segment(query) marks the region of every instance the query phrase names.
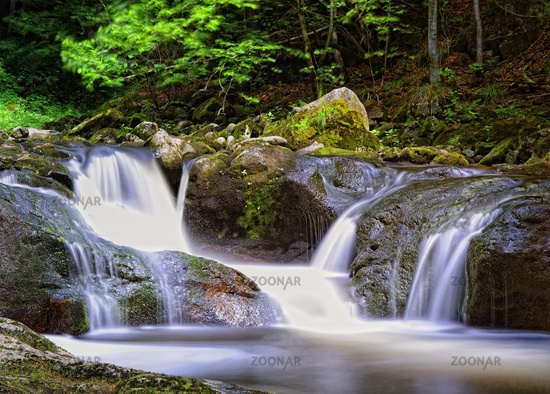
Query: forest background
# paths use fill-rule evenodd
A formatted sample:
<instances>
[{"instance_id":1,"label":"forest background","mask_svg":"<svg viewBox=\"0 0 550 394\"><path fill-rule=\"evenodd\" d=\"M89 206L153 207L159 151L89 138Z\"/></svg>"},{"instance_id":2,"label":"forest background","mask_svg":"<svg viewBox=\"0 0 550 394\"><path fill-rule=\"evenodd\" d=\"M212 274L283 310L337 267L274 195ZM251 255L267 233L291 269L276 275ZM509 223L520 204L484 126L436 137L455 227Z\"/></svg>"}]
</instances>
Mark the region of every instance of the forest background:
<instances>
[{"instance_id":1,"label":"forest background","mask_svg":"<svg viewBox=\"0 0 550 394\"><path fill-rule=\"evenodd\" d=\"M336 87L346 86L354 90L363 101L375 99L387 115L393 113L404 96L413 89L431 100L436 97L445 103L444 116L449 123L477 121L484 116L481 106L490 107L500 119L534 111L547 117L550 79L550 0L288 0L255 1L245 0L138 0L0 0L0 128L19 126L39 127L44 123L67 115L82 117L91 113L107 100L122 96L152 100L158 109L172 100L190 100L201 91L220 96L251 113L267 112L274 117L285 117L293 107L312 100Z\"/></svg>"}]
</instances>

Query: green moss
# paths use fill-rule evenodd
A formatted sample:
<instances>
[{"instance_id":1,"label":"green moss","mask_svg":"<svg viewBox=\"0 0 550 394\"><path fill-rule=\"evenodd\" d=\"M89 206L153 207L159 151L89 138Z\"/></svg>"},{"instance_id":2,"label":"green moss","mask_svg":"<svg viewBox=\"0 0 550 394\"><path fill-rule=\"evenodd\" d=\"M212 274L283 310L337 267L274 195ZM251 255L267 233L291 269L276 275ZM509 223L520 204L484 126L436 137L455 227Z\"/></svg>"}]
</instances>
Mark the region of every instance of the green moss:
<instances>
[{"instance_id":1,"label":"green moss","mask_svg":"<svg viewBox=\"0 0 550 394\"><path fill-rule=\"evenodd\" d=\"M379 142L376 137L365 129L362 116L358 111L351 110L344 100L333 100L326 104L318 106L297 114L290 119L273 123L265 128L264 135L279 135L287 139L289 148L298 149L308 146L315 141L323 144L328 147L340 148L354 151L358 148L364 148L378 150Z\"/></svg>"},{"instance_id":2,"label":"green moss","mask_svg":"<svg viewBox=\"0 0 550 394\"><path fill-rule=\"evenodd\" d=\"M518 175L550 177L550 162L547 160L534 159L530 159L527 163L519 165L503 165L498 167L499 171L507 175Z\"/></svg>"},{"instance_id":3,"label":"green moss","mask_svg":"<svg viewBox=\"0 0 550 394\"><path fill-rule=\"evenodd\" d=\"M205 262L207 261L195 256L187 255L186 259L188 262L188 269L190 273L197 278L202 281L207 281L210 276L209 272L205 268Z\"/></svg>"},{"instance_id":4,"label":"green moss","mask_svg":"<svg viewBox=\"0 0 550 394\"><path fill-rule=\"evenodd\" d=\"M204 297L204 292L198 288L193 288L188 289L187 296L187 300L191 305L200 306L198 307L204 306L205 302Z\"/></svg>"},{"instance_id":5,"label":"green moss","mask_svg":"<svg viewBox=\"0 0 550 394\"><path fill-rule=\"evenodd\" d=\"M273 237L278 235L279 231L275 226L277 220L281 218L279 211L279 205L281 200L282 190L281 185L271 180L268 184L262 185L250 185L244 193L245 203L242 214L237 221L238 225L247 231L248 237L252 240L259 240L268 237Z\"/></svg>"},{"instance_id":6,"label":"green moss","mask_svg":"<svg viewBox=\"0 0 550 394\"><path fill-rule=\"evenodd\" d=\"M68 300L68 307L71 318L73 322L71 329L71 335L80 335L85 333L89 331L90 327L89 322L87 318L86 310L83 301L76 299L72 298Z\"/></svg>"},{"instance_id":7,"label":"green moss","mask_svg":"<svg viewBox=\"0 0 550 394\"><path fill-rule=\"evenodd\" d=\"M317 157L347 156L352 156L367 160L378 160L379 156L377 152L371 151L359 151L361 150L354 151L343 149L331 147L322 147L309 154L312 156Z\"/></svg>"},{"instance_id":8,"label":"green moss","mask_svg":"<svg viewBox=\"0 0 550 394\"><path fill-rule=\"evenodd\" d=\"M460 154L456 153L445 153L437 156L433 159L433 162L437 164L443 165L456 166L466 166L469 164L465 157Z\"/></svg>"},{"instance_id":9,"label":"green moss","mask_svg":"<svg viewBox=\"0 0 550 394\"><path fill-rule=\"evenodd\" d=\"M43 351L57 352L59 348L55 344L24 325L21 323L2 318L0 318L0 333L5 334L3 335L14 337L23 343L28 345L38 350Z\"/></svg>"},{"instance_id":10,"label":"green moss","mask_svg":"<svg viewBox=\"0 0 550 394\"><path fill-rule=\"evenodd\" d=\"M441 153L437 148L431 147L408 147L403 149L401 157L404 160L409 160L413 163L418 164L427 164L431 162L435 157L440 155Z\"/></svg>"},{"instance_id":11,"label":"green moss","mask_svg":"<svg viewBox=\"0 0 550 394\"><path fill-rule=\"evenodd\" d=\"M157 290L152 284L148 283L137 286L127 297L125 297L119 300L121 313L126 317L126 324L133 326L153 324L157 324L163 321L164 316L158 316L158 311L163 309L158 307L164 302L161 297L159 297Z\"/></svg>"},{"instance_id":12,"label":"green moss","mask_svg":"<svg viewBox=\"0 0 550 394\"><path fill-rule=\"evenodd\" d=\"M211 394L216 393L200 379L163 375L92 362L77 362L66 364L59 362L29 359L2 362L2 379L0 379L0 393L45 393L60 394L81 392L98 393L195 393Z\"/></svg>"},{"instance_id":13,"label":"green moss","mask_svg":"<svg viewBox=\"0 0 550 394\"><path fill-rule=\"evenodd\" d=\"M137 374L122 382L118 383L112 394L121 393L194 393L215 394L216 391L205 385L198 379L170 376L148 373Z\"/></svg>"},{"instance_id":14,"label":"green moss","mask_svg":"<svg viewBox=\"0 0 550 394\"><path fill-rule=\"evenodd\" d=\"M504 162L506 156L510 151L517 143L517 139L511 137L502 141L493 148L478 164L485 165L490 165Z\"/></svg>"}]
</instances>

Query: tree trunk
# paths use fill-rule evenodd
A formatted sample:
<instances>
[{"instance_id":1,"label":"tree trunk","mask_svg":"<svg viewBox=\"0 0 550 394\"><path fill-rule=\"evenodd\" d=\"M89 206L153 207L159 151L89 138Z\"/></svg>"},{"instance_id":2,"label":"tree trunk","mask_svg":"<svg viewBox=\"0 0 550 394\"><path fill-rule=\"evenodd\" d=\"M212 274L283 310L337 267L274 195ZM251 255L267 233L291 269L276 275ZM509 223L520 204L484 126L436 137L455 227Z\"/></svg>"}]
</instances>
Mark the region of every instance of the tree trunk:
<instances>
[{"instance_id":1,"label":"tree trunk","mask_svg":"<svg viewBox=\"0 0 550 394\"><path fill-rule=\"evenodd\" d=\"M440 78L439 69L440 69L439 60L437 40L438 36L437 32L438 22L438 5L437 0L430 0L429 5L428 28L428 44L429 66L429 73L430 83L440 82Z\"/></svg>"},{"instance_id":2,"label":"tree trunk","mask_svg":"<svg viewBox=\"0 0 550 394\"><path fill-rule=\"evenodd\" d=\"M305 0L296 0L298 16L302 35L302 38L304 42L304 54L306 58L307 63L310 70L310 78L312 86L318 96L320 89L315 73L315 69L312 56L311 50L311 46L309 38L305 16L303 10L305 6Z\"/></svg>"},{"instance_id":3,"label":"tree trunk","mask_svg":"<svg viewBox=\"0 0 550 394\"><path fill-rule=\"evenodd\" d=\"M482 32L483 34L482 26L480 10L479 0L473 0L474 4L474 12L476 24L476 63L483 64L483 43Z\"/></svg>"},{"instance_id":4,"label":"tree trunk","mask_svg":"<svg viewBox=\"0 0 550 394\"><path fill-rule=\"evenodd\" d=\"M16 0L11 0L10 2L10 6L9 15L11 16L14 14L16 6L15 1ZM12 28L12 24L13 23L9 22L7 28L7 36L10 37L11 35Z\"/></svg>"}]
</instances>

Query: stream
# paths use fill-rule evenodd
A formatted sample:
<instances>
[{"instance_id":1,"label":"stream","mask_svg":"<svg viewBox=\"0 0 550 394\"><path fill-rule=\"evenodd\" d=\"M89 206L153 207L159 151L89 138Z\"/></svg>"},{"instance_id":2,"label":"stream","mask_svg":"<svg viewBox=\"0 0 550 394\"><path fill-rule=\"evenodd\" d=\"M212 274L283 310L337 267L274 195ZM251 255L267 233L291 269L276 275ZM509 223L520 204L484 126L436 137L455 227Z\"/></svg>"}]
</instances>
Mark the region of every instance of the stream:
<instances>
[{"instance_id":1,"label":"stream","mask_svg":"<svg viewBox=\"0 0 550 394\"><path fill-rule=\"evenodd\" d=\"M550 392L550 334L531 332L472 328L461 323L462 290L448 281L461 281L469 240L491 222L499 212L499 206L515 196L509 194L493 196L474 210L458 213L423 239L420 245L418 265L404 317L391 319L367 319L358 317L352 298L353 282L348 276L349 268L356 253L354 244L357 220L366 210L375 209L377 203L409 183L422 181L424 174L429 178L431 169L378 167L364 162L364 191L351 193L333 186L329 171L322 176L330 196L346 207L323 239L309 265L245 263L217 255L217 260L240 271L255 281L280 307L283 317L279 324L267 327L245 328L211 327L183 325L176 309L168 311L170 325L160 326L123 327L115 316L118 311L105 294L106 286L83 287L92 331L80 337L48 335L49 339L85 361L110 363L154 372L224 381L260 390L284 393L358 393L369 392L402 393ZM114 243L144 251L177 250L193 254L198 248L190 242L182 223L189 173L192 162L186 163L177 202L152 157L147 151L105 147L71 150L72 158L67 165L75 180L75 195L99 198L102 204L76 205L88 225L101 237ZM70 250L79 268L81 283L88 283L93 261L78 244L71 244ZM490 172L474 169L452 169L455 177L495 176ZM1 182L18 186L13 179L3 178ZM163 289L171 306L171 289ZM159 283L163 283L163 273L158 271Z\"/></svg>"}]
</instances>

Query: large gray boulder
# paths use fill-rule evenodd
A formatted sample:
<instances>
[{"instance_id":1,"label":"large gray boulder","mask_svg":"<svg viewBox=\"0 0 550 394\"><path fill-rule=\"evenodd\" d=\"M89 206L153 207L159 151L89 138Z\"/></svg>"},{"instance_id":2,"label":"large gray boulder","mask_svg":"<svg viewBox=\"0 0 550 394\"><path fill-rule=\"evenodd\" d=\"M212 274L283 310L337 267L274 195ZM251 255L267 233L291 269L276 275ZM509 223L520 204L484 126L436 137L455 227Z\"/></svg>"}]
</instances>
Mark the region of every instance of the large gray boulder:
<instances>
[{"instance_id":1,"label":"large gray boulder","mask_svg":"<svg viewBox=\"0 0 550 394\"><path fill-rule=\"evenodd\" d=\"M531 330L550 331L550 246L550 202L541 203L539 199L526 199L519 205L509 207L489 226L471 242L468 254L467 275L469 280L467 289L468 301L466 312L468 324L475 326Z\"/></svg>"},{"instance_id":2,"label":"large gray boulder","mask_svg":"<svg viewBox=\"0 0 550 394\"><path fill-rule=\"evenodd\" d=\"M192 167L187 195L186 220L190 232L198 245L208 249L217 248L230 251L241 256L271 261L308 261L313 249L334 218L334 210L325 204L326 193L316 168L318 159L296 155L289 149L273 145L257 144L248 144L230 154L222 152L199 158Z\"/></svg>"}]
</instances>

